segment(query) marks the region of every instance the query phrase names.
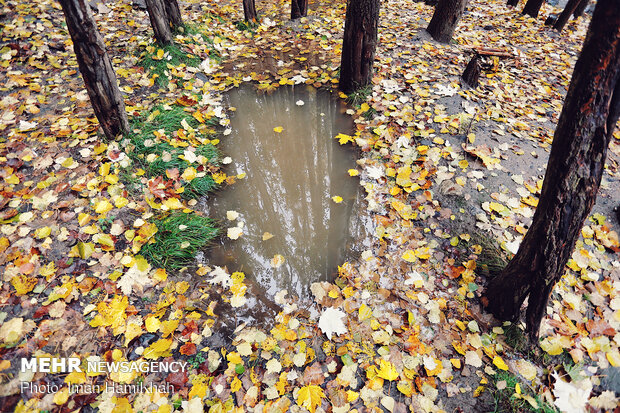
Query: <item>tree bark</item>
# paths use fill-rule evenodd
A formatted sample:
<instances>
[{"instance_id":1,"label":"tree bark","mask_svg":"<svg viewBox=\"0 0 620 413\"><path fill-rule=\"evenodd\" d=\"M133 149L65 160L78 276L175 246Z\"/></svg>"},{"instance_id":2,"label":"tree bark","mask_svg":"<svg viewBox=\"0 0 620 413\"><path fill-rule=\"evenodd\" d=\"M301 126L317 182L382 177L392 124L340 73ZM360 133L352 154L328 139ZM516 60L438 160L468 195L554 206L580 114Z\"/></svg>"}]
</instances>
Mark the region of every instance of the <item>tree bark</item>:
<instances>
[{"instance_id":1,"label":"tree bark","mask_svg":"<svg viewBox=\"0 0 620 413\"><path fill-rule=\"evenodd\" d=\"M257 22L257 16L255 6L255 1L253 0L243 0L243 5L245 21L252 24Z\"/></svg>"},{"instance_id":2,"label":"tree bark","mask_svg":"<svg viewBox=\"0 0 620 413\"><path fill-rule=\"evenodd\" d=\"M591 212L603 173L607 150L620 112L620 9L617 5L617 0L598 0L596 8L580 55L576 64L560 118L556 129L539 203L532 224L515 256L501 273L490 281L482 300L487 310L503 320L514 320L518 318L522 302L529 295L526 319L528 334L532 342L537 339L540 323L546 311L548 299L554 285L564 273L566 263L571 255L584 221Z\"/></svg>"},{"instance_id":3,"label":"tree bark","mask_svg":"<svg viewBox=\"0 0 620 413\"><path fill-rule=\"evenodd\" d=\"M297 19L303 17L307 15L308 0L291 0L291 19Z\"/></svg>"},{"instance_id":4,"label":"tree bark","mask_svg":"<svg viewBox=\"0 0 620 413\"><path fill-rule=\"evenodd\" d=\"M508 6L512 6L514 7L518 6L519 0L508 0L507 3Z\"/></svg>"},{"instance_id":5,"label":"tree bark","mask_svg":"<svg viewBox=\"0 0 620 413\"><path fill-rule=\"evenodd\" d=\"M435 10L431 20L427 28L427 30L436 41L443 43L448 43L451 39L457 24L462 16L468 0L440 0L435 8Z\"/></svg>"},{"instance_id":6,"label":"tree bark","mask_svg":"<svg viewBox=\"0 0 620 413\"><path fill-rule=\"evenodd\" d=\"M380 4L379 0L348 0L346 13L341 62L339 89L345 93L350 93L371 83L374 57L377 43L379 8Z\"/></svg>"},{"instance_id":7,"label":"tree bark","mask_svg":"<svg viewBox=\"0 0 620 413\"><path fill-rule=\"evenodd\" d=\"M172 35L168 20L168 16L166 12L166 8L164 4L164 0L146 0L147 9L152 28L157 42L162 46L168 45L172 43Z\"/></svg>"},{"instance_id":8,"label":"tree bark","mask_svg":"<svg viewBox=\"0 0 620 413\"><path fill-rule=\"evenodd\" d=\"M164 3L169 25L175 30L183 26L183 23L180 6L179 5L178 0L163 0Z\"/></svg>"},{"instance_id":9,"label":"tree bark","mask_svg":"<svg viewBox=\"0 0 620 413\"><path fill-rule=\"evenodd\" d=\"M522 12L522 14L527 14L535 18L537 17L540 10L544 1L545 0L528 0Z\"/></svg>"},{"instance_id":10,"label":"tree bark","mask_svg":"<svg viewBox=\"0 0 620 413\"><path fill-rule=\"evenodd\" d=\"M107 138L112 139L129 130L128 120L123 99L117 84L116 76L109 57L107 53L103 39L99 32L86 0L59 0L66 20L68 30L72 40L80 72L84 81L94 112Z\"/></svg>"},{"instance_id":11,"label":"tree bark","mask_svg":"<svg viewBox=\"0 0 620 413\"><path fill-rule=\"evenodd\" d=\"M576 8L580 4L581 0L568 0L567 4L562 12L558 17L554 25L553 24L553 29L557 30L561 32Z\"/></svg>"},{"instance_id":12,"label":"tree bark","mask_svg":"<svg viewBox=\"0 0 620 413\"><path fill-rule=\"evenodd\" d=\"M577 18L583 15L584 12L589 3L589 0L582 0L577 7L573 13L573 15L576 19Z\"/></svg>"}]
</instances>

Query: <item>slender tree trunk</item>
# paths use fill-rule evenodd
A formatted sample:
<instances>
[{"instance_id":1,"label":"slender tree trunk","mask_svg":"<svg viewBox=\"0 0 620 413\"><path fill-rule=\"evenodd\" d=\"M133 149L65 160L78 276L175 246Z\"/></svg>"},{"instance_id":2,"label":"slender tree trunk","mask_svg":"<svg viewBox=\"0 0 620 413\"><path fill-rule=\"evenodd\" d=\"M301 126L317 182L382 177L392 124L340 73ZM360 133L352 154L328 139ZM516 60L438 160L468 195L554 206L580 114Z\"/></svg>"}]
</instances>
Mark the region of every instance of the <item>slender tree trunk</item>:
<instances>
[{"instance_id":1,"label":"slender tree trunk","mask_svg":"<svg viewBox=\"0 0 620 413\"><path fill-rule=\"evenodd\" d=\"M468 0L440 0L435 8L435 10L431 20L427 28L427 30L436 41L443 43L448 43L451 39L457 24L462 16Z\"/></svg>"},{"instance_id":2,"label":"slender tree trunk","mask_svg":"<svg viewBox=\"0 0 620 413\"><path fill-rule=\"evenodd\" d=\"M72 40L80 72L84 81L94 112L108 139L114 139L120 134L129 130L128 120L123 99L117 84L116 77L102 37L99 32L86 0L59 0L65 16L68 30Z\"/></svg>"},{"instance_id":3,"label":"slender tree trunk","mask_svg":"<svg viewBox=\"0 0 620 413\"><path fill-rule=\"evenodd\" d=\"M507 3L508 6L512 6L514 7L518 6L519 0L508 0Z\"/></svg>"},{"instance_id":4,"label":"slender tree trunk","mask_svg":"<svg viewBox=\"0 0 620 413\"><path fill-rule=\"evenodd\" d=\"M243 5L245 21L249 23L256 23L257 21L257 16L255 6L255 1L253 0L243 0Z\"/></svg>"},{"instance_id":5,"label":"slender tree trunk","mask_svg":"<svg viewBox=\"0 0 620 413\"><path fill-rule=\"evenodd\" d=\"M178 0L163 0L169 24L175 30L183 26L183 23L180 6L179 5Z\"/></svg>"},{"instance_id":6,"label":"slender tree trunk","mask_svg":"<svg viewBox=\"0 0 620 413\"><path fill-rule=\"evenodd\" d=\"M346 14L341 61L341 67L339 85L340 90L347 94L371 84L374 58L377 41L379 10L380 4L379 0L348 0Z\"/></svg>"},{"instance_id":7,"label":"slender tree trunk","mask_svg":"<svg viewBox=\"0 0 620 413\"><path fill-rule=\"evenodd\" d=\"M291 19L295 19L303 17L307 15L308 0L291 0Z\"/></svg>"},{"instance_id":8,"label":"slender tree trunk","mask_svg":"<svg viewBox=\"0 0 620 413\"><path fill-rule=\"evenodd\" d=\"M528 0L522 12L522 14L527 14L534 18L537 17L540 10L544 1L545 0Z\"/></svg>"},{"instance_id":9,"label":"slender tree trunk","mask_svg":"<svg viewBox=\"0 0 620 413\"><path fill-rule=\"evenodd\" d=\"M576 19L577 18L583 15L584 12L589 3L589 0L582 0L577 7L573 13L573 15Z\"/></svg>"},{"instance_id":10,"label":"slender tree trunk","mask_svg":"<svg viewBox=\"0 0 620 413\"><path fill-rule=\"evenodd\" d=\"M581 0L568 0L567 4L562 12L558 17L553 27L556 31L557 30L561 32L576 8L580 3Z\"/></svg>"},{"instance_id":11,"label":"slender tree trunk","mask_svg":"<svg viewBox=\"0 0 620 413\"><path fill-rule=\"evenodd\" d=\"M571 255L583 224L594 204L604 168L607 149L620 113L620 8L615 0L598 0L596 8L580 55L574 69L573 75L555 133L539 204L536 210L531 227L525 236L517 253L500 275L490 281L482 300L486 308L502 320L513 320L518 318L522 302L529 295L526 319L528 333L532 343L536 340L541 321L546 312L548 299L554 285L564 273L566 263Z\"/></svg>"},{"instance_id":12,"label":"slender tree trunk","mask_svg":"<svg viewBox=\"0 0 620 413\"><path fill-rule=\"evenodd\" d=\"M162 46L168 45L172 43L172 37L165 6L163 0L146 0L147 9L156 40Z\"/></svg>"}]
</instances>

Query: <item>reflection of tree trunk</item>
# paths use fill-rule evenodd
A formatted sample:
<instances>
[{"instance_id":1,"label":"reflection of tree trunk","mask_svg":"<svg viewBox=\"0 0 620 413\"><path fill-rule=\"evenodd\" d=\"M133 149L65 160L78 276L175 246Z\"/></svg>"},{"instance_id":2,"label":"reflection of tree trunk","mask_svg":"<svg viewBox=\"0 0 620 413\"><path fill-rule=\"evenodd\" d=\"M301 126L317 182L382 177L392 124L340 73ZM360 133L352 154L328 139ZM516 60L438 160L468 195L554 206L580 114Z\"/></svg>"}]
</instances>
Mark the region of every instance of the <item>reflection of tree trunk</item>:
<instances>
[{"instance_id":1,"label":"reflection of tree trunk","mask_svg":"<svg viewBox=\"0 0 620 413\"><path fill-rule=\"evenodd\" d=\"M97 29L94 19L90 11L90 7L85 0L60 0L69 33L71 37L79 68L95 114L101 125L107 138L114 139L120 134L129 130L128 120L122 96L118 87L116 77L102 37Z\"/></svg>"},{"instance_id":2,"label":"reflection of tree trunk","mask_svg":"<svg viewBox=\"0 0 620 413\"><path fill-rule=\"evenodd\" d=\"M508 0L507 3L508 6L512 6L514 7L518 6L519 0Z\"/></svg>"},{"instance_id":3,"label":"reflection of tree trunk","mask_svg":"<svg viewBox=\"0 0 620 413\"><path fill-rule=\"evenodd\" d=\"M620 10L617 6L617 0L598 0L587 35L575 67L556 130L539 201L532 223L517 253L500 275L490 281L483 298L487 310L504 320L515 320L519 315L522 302L529 294L526 320L529 337L533 341L537 338L540 323L546 311L548 299L553 287L565 271L565 266L574 248L584 222L593 207L604 169L607 149L615 128L620 110L620 38L618 32L620 25Z\"/></svg>"}]
</instances>

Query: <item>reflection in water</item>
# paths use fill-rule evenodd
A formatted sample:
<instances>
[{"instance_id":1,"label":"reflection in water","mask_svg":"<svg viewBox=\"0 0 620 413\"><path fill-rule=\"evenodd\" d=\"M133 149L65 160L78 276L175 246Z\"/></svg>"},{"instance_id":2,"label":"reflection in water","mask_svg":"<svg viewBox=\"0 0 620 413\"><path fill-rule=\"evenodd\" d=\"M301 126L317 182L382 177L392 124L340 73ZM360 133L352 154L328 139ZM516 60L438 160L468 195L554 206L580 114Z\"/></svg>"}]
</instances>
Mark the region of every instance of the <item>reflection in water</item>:
<instances>
[{"instance_id":1,"label":"reflection in water","mask_svg":"<svg viewBox=\"0 0 620 413\"><path fill-rule=\"evenodd\" d=\"M237 224L226 219L226 211L233 210L240 214L238 219L244 223L243 234L238 240L232 240L225 237L208 251L210 265L227 266L230 271L244 271L270 298L283 288L301 297L306 296L312 282L329 279L336 273L338 265L350 258L352 245L367 239L360 213L362 209L358 180L349 176L347 170L355 167L354 155L350 149L341 147L333 137L340 133L351 133L353 125L351 119L343 113L345 107L328 93L303 86L292 88L280 88L270 95L259 94L251 87L235 89L228 96L230 106L237 107L231 121L232 134L223 138L221 150L234 161L227 169L228 174L248 173L246 178L215 194L208 207L212 216L220 221L224 230ZM271 260L277 254L282 255L286 261L279 268L272 268ZM345 200L337 205L331 198L337 195ZM263 241L264 232L273 233L273 238ZM283 127L281 134L274 131L275 127Z\"/></svg>"}]
</instances>

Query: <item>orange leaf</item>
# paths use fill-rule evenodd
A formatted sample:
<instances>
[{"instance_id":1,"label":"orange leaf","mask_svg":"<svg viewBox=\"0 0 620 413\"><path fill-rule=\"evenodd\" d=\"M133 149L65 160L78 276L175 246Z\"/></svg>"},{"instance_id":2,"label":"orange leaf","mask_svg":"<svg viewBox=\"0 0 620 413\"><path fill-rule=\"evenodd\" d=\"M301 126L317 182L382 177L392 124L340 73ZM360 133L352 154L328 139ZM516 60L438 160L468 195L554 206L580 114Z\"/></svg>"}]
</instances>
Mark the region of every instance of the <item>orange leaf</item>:
<instances>
[{"instance_id":1,"label":"orange leaf","mask_svg":"<svg viewBox=\"0 0 620 413\"><path fill-rule=\"evenodd\" d=\"M196 347L197 346L193 343L189 342L181 346L180 350L179 350L181 354L189 356L193 355L197 352Z\"/></svg>"}]
</instances>

